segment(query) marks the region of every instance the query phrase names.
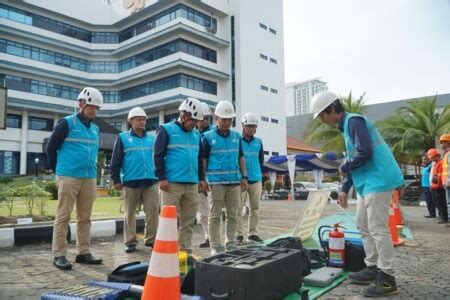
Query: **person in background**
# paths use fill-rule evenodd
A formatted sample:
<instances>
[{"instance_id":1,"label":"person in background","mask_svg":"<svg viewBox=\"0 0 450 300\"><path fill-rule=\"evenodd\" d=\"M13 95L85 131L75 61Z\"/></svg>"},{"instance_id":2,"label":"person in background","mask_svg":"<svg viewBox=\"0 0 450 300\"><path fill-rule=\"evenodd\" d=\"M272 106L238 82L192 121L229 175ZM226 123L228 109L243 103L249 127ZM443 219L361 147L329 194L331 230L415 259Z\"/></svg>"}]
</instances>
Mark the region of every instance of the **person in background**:
<instances>
[{"instance_id":1,"label":"person in background","mask_svg":"<svg viewBox=\"0 0 450 300\"><path fill-rule=\"evenodd\" d=\"M450 153L450 134L444 134L440 136L440 143L443 150L444 151L444 155L442 165L442 180L444 187L446 190L446 200L447 204L450 204L450 182L449 175Z\"/></svg>"},{"instance_id":2,"label":"person in background","mask_svg":"<svg viewBox=\"0 0 450 300\"><path fill-rule=\"evenodd\" d=\"M430 179L431 189L436 205L438 209L438 217L436 221L437 224L444 224L448 223L448 211L446 198L445 191L442 179L442 160L440 154L438 150L433 148L428 150L427 154L429 159L432 161L432 165L430 175Z\"/></svg>"},{"instance_id":3,"label":"person in background","mask_svg":"<svg viewBox=\"0 0 450 300\"><path fill-rule=\"evenodd\" d=\"M124 202L124 234L125 252L130 253L134 252L138 243L136 232L136 209L142 204L145 216L144 244L152 250L158 225L159 201L157 181L154 173L153 152L155 138L153 134L147 133L145 129L147 116L144 110L140 107L134 107L129 112L127 120L131 125L130 131L120 133L115 143L111 163L111 177L114 183L114 188L119 191L123 190Z\"/></svg>"},{"instance_id":4,"label":"person in background","mask_svg":"<svg viewBox=\"0 0 450 300\"><path fill-rule=\"evenodd\" d=\"M424 198L427 206L428 211L428 215L423 216L426 218L436 218L436 208L432 195L430 187L430 173L432 165L431 166L431 161L429 160L427 155L423 155L422 158L421 182L422 192Z\"/></svg>"}]
</instances>

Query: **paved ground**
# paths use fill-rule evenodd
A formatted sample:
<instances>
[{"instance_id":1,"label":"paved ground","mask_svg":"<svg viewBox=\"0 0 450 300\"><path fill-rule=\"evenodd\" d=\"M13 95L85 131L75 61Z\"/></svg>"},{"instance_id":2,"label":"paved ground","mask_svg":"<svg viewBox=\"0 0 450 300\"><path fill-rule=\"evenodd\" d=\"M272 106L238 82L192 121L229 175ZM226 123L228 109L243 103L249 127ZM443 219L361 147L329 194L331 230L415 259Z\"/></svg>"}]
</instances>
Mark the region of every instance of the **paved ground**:
<instances>
[{"instance_id":1,"label":"paved ground","mask_svg":"<svg viewBox=\"0 0 450 300\"><path fill-rule=\"evenodd\" d=\"M106 276L115 266L125 263L140 260L149 260L149 252L140 244L136 253L130 254L125 254L121 236L113 238L93 240L93 253L104 259L105 263L100 266L87 266L75 264L73 270L63 272L52 267L51 248L50 244L41 244L7 248L0 249L0 299L37 299L44 292L71 286L93 279L106 280ZM420 207L404 207L404 211L410 218L409 225L412 229L414 237L413 244L397 248L397 254L395 264L397 271L397 281L400 293L395 299L450 299L450 228L445 228L441 225L436 225L433 220L422 218L426 208ZM292 230L304 201L262 201L261 209L260 235L264 238L272 237ZM359 299L360 286L349 284L345 282L325 295L321 299ZM203 239L201 226L196 226L193 244L197 245ZM341 212L333 205L329 204L324 211L323 215L327 215ZM75 256L74 245L70 245L68 257L72 262ZM208 252L195 247L194 252L198 255L206 256ZM349 210L355 210L354 206Z\"/></svg>"}]
</instances>

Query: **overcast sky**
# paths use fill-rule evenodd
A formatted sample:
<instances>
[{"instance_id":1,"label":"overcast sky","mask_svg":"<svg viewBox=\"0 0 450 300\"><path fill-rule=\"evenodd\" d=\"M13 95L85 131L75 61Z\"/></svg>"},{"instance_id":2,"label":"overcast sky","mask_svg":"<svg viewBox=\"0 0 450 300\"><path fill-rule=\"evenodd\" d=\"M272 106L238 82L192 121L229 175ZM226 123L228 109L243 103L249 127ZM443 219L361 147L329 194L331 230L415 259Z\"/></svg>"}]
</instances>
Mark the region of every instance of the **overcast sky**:
<instances>
[{"instance_id":1,"label":"overcast sky","mask_svg":"<svg viewBox=\"0 0 450 300\"><path fill-rule=\"evenodd\" d=\"M435 94L450 93L450 0L284 0L285 62L285 82L299 81L315 77L320 77L327 82L329 89L341 94L347 94L351 89L356 97L365 92L367 103L383 102Z\"/></svg>"}]
</instances>

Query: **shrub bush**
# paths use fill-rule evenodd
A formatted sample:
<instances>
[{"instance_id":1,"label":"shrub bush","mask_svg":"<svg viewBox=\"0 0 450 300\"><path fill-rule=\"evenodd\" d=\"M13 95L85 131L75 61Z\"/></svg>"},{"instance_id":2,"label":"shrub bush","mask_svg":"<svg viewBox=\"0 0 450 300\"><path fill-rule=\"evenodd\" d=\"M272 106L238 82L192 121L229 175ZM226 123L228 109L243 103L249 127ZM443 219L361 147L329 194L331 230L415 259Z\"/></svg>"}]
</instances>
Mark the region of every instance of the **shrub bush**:
<instances>
[{"instance_id":1,"label":"shrub bush","mask_svg":"<svg viewBox=\"0 0 450 300\"><path fill-rule=\"evenodd\" d=\"M58 189L55 181L50 181L45 184L44 189L45 191L50 193L53 201L58 199Z\"/></svg>"}]
</instances>

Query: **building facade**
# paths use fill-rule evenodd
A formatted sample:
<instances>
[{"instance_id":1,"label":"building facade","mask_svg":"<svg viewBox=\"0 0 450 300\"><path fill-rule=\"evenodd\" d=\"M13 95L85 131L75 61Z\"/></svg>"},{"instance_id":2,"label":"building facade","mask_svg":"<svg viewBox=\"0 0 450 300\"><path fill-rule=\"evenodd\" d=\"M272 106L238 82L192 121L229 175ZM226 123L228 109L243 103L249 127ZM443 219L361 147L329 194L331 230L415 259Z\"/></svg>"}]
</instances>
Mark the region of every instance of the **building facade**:
<instances>
[{"instance_id":1,"label":"building facade","mask_svg":"<svg viewBox=\"0 0 450 300\"><path fill-rule=\"evenodd\" d=\"M310 113L310 100L316 93L324 90L328 90L327 83L323 81L319 78L314 78L309 80L297 82L294 82L286 84L285 89L286 112L286 116L301 115Z\"/></svg>"},{"instance_id":2,"label":"building facade","mask_svg":"<svg viewBox=\"0 0 450 300\"><path fill-rule=\"evenodd\" d=\"M121 0L86 0L72 1L34 0L17 1L7 0L0 3L0 82L8 88L6 130L0 130L0 175L13 175L31 173L34 169L34 159L39 157L41 170L45 167L43 144L60 118L75 112L76 97L84 86L98 87L104 97L104 104L98 116L120 130L127 130L126 116L131 107L142 106L148 114L147 129L152 130L176 117L179 103L188 97L195 97L209 104L213 108L218 101L227 100L235 105L237 113L235 130L241 130L240 120L245 112L253 112L261 118L258 134L263 140L267 154L283 154L286 150L286 130L284 100L283 14L282 1L236 0L168 1L146 0L125 1Z\"/></svg>"}]
</instances>

